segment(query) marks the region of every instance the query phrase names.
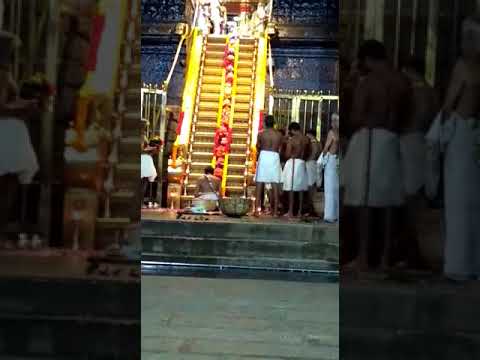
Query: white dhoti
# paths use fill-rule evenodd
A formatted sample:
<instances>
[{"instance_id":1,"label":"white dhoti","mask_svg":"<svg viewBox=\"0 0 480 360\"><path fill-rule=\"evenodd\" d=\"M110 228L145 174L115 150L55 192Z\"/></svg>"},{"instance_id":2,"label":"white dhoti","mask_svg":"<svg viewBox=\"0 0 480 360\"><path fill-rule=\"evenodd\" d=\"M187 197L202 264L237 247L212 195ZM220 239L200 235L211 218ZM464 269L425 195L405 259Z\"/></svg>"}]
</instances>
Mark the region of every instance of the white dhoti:
<instances>
[{"instance_id":1,"label":"white dhoti","mask_svg":"<svg viewBox=\"0 0 480 360\"><path fill-rule=\"evenodd\" d=\"M157 175L157 173L153 160L151 156L147 154L141 154L141 178L148 178L149 181L152 182L156 179Z\"/></svg>"},{"instance_id":2,"label":"white dhoti","mask_svg":"<svg viewBox=\"0 0 480 360\"><path fill-rule=\"evenodd\" d=\"M480 143L480 120L471 119L466 120L453 113L446 122L445 128L450 128L452 132L446 151L444 161L444 181L446 232L445 245L445 257L444 270L445 274L465 276L472 275L480 276L480 160L474 156L475 145Z\"/></svg>"},{"instance_id":3,"label":"white dhoti","mask_svg":"<svg viewBox=\"0 0 480 360\"><path fill-rule=\"evenodd\" d=\"M282 175L283 190L286 191L296 191L296 192L308 190L308 177L306 167L306 162L301 159L289 159L286 163Z\"/></svg>"},{"instance_id":4,"label":"white dhoti","mask_svg":"<svg viewBox=\"0 0 480 360\"><path fill-rule=\"evenodd\" d=\"M334 221L338 220L339 216L339 180L338 159L337 155L333 154L327 154L326 159L324 171L324 192L325 202L324 215L324 219L328 221Z\"/></svg>"},{"instance_id":5,"label":"white dhoti","mask_svg":"<svg viewBox=\"0 0 480 360\"><path fill-rule=\"evenodd\" d=\"M198 199L210 201L218 201L218 197L216 193L205 193L198 196Z\"/></svg>"},{"instance_id":6,"label":"white dhoti","mask_svg":"<svg viewBox=\"0 0 480 360\"><path fill-rule=\"evenodd\" d=\"M345 190L344 204L350 206L388 207L401 206L404 202L404 187L403 183L399 136L387 130L378 128L370 130L363 128L355 133L351 139L344 160L342 168L342 179Z\"/></svg>"},{"instance_id":7,"label":"white dhoti","mask_svg":"<svg viewBox=\"0 0 480 360\"><path fill-rule=\"evenodd\" d=\"M12 118L0 118L0 176L11 174L16 174L20 183L25 184L30 183L39 169L37 157L33 148L28 130L23 120Z\"/></svg>"},{"instance_id":8,"label":"white dhoti","mask_svg":"<svg viewBox=\"0 0 480 360\"><path fill-rule=\"evenodd\" d=\"M280 161L280 157L277 152L261 150L259 157L256 172L255 181L261 183L281 183L282 171Z\"/></svg>"},{"instance_id":9,"label":"white dhoti","mask_svg":"<svg viewBox=\"0 0 480 360\"><path fill-rule=\"evenodd\" d=\"M315 186L318 181L319 174L317 162L316 160L310 160L306 162L306 166L308 181L308 186L310 187Z\"/></svg>"},{"instance_id":10,"label":"white dhoti","mask_svg":"<svg viewBox=\"0 0 480 360\"><path fill-rule=\"evenodd\" d=\"M404 179L405 193L408 195L414 195L418 193L421 188L425 185L426 148L425 135L421 132L414 132L402 136L400 139L401 148L402 168Z\"/></svg>"}]
</instances>

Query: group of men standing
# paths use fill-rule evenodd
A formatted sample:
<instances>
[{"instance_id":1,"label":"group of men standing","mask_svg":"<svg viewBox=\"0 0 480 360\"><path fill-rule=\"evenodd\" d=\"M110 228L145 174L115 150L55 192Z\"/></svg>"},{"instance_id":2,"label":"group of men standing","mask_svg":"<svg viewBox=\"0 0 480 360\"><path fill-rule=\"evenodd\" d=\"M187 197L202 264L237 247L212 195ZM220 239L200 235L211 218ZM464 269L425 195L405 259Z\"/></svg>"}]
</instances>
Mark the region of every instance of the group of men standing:
<instances>
[{"instance_id":1,"label":"group of men standing","mask_svg":"<svg viewBox=\"0 0 480 360\"><path fill-rule=\"evenodd\" d=\"M288 134L284 134L275 128L275 118L270 115L266 117L265 128L258 136L257 143L258 163L255 177L256 187L256 194L255 215L261 214L266 184L271 188L269 196L273 216L278 216L281 204L280 195L282 191L288 193L288 205L284 216L291 218L304 215L304 195L306 195L311 211L313 196L320 182L321 168L325 168L325 207L324 220L328 222L336 222L338 218L339 205L338 200L339 183L338 178L338 143L339 139L338 114L332 117L332 128L329 132L324 149L316 138L314 131L309 131L304 135L299 123L293 122L288 126ZM294 203L296 193L298 197L298 204ZM282 157L285 161L282 168Z\"/></svg>"},{"instance_id":2,"label":"group of men standing","mask_svg":"<svg viewBox=\"0 0 480 360\"><path fill-rule=\"evenodd\" d=\"M381 269L414 261L417 243L409 242L411 237L400 239L395 235L394 226L397 219L393 214L395 209L406 207L409 211L411 227L417 235L416 227L419 205L418 201L425 194L431 198L435 195L444 197L445 226L444 271L447 276L456 280L480 278L480 228L477 223L480 218L480 193L477 188L480 183L480 158L475 153L475 142L480 143L480 110L478 100L480 96L480 47L477 42L480 37L480 17L465 22L462 44L462 55L456 64L443 106L436 106L436 97L434 91L426 82L422 61L413 59L405 64L401 72L389 64L384 45L375 40L366 40L360 48L357 60L354 65L356 85L352 100L352 107L348 121L352 135L345 156L342 174L344 189L343 204L355 209L359 227L355 233L359 242L354 260L347 265L347 269L364 270L379 264ZM383 230L382 236L373 236L373 230L378 227ZM374 237L382 240L378 247L371 247ZM371 251L379 248L379 260L374 260L378 255ZM443 176L443 190L439 180ZM401 253L407 245L411 249Z\"/></svg>"}]
</instances>

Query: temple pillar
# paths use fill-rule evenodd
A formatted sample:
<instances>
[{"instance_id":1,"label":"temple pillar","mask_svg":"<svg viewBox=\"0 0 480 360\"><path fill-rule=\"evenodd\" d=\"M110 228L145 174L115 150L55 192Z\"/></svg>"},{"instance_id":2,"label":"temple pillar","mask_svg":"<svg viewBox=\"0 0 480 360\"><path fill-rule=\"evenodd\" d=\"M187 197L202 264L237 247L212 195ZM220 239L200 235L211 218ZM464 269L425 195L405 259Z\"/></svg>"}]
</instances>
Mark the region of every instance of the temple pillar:
<instances>
[{"instance_id":1,"label":"temple pillar","mask_svg":"<svg viewBox=\"0 0 480 360\"><path fill-rule=\"evenodd\" d=\"M364 39L374 39L383 42L384 38L384 20L385 4L385 0L366 0L365 18Z\"/></svg>"},{"instance_id":2,"label":"temple pillar","mask_svg":"<svg viewBox=\"0 0 480 360\"><path fill-rule=\"evenodd\" d=\"M431 86L435 86L436 74L437 50L437 44L438 40L437 36L439 19L439 2L434 0L430 0L429 3L428 21L427 30L427 38L425 54L426 64L426 80Z\"/></svg>"}]
</instances>

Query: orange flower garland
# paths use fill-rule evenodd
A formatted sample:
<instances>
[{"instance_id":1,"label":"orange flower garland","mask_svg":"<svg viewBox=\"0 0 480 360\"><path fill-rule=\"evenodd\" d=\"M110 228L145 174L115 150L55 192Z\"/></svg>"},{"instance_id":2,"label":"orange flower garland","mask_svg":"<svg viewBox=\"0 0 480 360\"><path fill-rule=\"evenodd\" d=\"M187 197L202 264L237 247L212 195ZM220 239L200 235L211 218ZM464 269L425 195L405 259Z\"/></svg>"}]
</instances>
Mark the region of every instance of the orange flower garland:
<instances>
[{"instance_id":1,"label":"orange flower garland","mask_svg":"<svg viewBox=\"0 0 480 360\"><path fill-rule=\"evenodd\" d=\"M224 57L225 79L224 98L222 106L221 126L217 129L215 133L213 154L216 160L214 175L220 178L223 178L223 171L225 160L225 156L229 153L232 140L232 129L230 128L231 96L234 77L234 68L235 52L234 47L235 39L233 36L225 48Z\"/></svg>"}]
</instances>

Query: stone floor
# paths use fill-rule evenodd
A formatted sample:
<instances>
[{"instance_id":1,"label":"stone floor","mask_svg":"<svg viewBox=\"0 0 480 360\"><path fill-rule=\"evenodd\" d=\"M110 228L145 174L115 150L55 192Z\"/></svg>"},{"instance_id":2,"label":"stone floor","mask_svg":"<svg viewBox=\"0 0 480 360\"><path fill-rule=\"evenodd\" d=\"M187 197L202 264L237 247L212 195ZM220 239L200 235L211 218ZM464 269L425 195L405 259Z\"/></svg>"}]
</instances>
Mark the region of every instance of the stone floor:
<instances>
[{"instance_id":1,"label":"stone floor","mask_svg":"<svg viewBox=\"0 0 480 360\"><path fill-rule=\"evenodd\" d=\"M198 360L239 360L243 359L308 360L338 359L339 345L338 287L337 283L314 283L262 280L216 279L184 277L152 276L143 276L142 281L142 360L167 360L171 359Z\"/></svg>"}]
</instances>

